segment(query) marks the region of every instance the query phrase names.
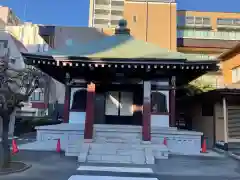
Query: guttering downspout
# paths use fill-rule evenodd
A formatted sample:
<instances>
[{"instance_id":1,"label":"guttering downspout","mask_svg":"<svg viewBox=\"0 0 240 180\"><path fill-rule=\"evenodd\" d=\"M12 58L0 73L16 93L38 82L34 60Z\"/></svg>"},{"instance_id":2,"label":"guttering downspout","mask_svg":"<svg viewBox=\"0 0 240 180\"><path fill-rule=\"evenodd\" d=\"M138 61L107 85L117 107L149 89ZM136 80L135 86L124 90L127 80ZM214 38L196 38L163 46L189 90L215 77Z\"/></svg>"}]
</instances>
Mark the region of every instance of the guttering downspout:
<instances>
[{"instance_id":1,"label":"guttering downspout","mask_svg":"<svg viewBox=\"0 0 240 180\"><path fill-rule=\"evenodd\" d=\"M145 40L147 43L148 39L148 0L146 0L146 29Z\"/></svg>"},{"instance_id":2,"label":"guttering downspout","mask_svg":"<svg viewBox=\"0 0 240 180\"><path fill-rule=\"evenodd\" d=\"M172 16L171 12L172 14L171 7L172 1L170 1L170 50L173 50L171 49L172 43L171 44L172 36L171 38L172 33L171 35L172 28L172 24L171 26L172 20Z\"/></svg>"}]
</instances>

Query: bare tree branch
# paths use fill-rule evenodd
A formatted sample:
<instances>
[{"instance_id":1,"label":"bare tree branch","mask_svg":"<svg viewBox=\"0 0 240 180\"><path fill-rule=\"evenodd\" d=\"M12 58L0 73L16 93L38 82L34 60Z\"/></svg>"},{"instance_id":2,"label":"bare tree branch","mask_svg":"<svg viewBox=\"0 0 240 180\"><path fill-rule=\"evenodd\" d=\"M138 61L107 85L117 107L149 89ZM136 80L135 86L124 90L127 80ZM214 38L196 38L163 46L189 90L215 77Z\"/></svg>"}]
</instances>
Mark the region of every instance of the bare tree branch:
<instances>
[{"instance_id":1,"label":"bare tree branch","mask_svg":"<svg viewBox=\"0 0 240 180\"><path fill-rule=\"evenodd\" d=\"M19 67L14 67L13 61L10 61L9 50L8 48L2 51L0 50L0 116L2 120L2 126L3 128L1 136L2 136L2 140L0 143L0 168L7 167L7 165L10 160L8 140L8 134L9 128L10 116L14 111L16 107L21 107L21 103L28 100L30 95L32 94L35 89L39 87L40 81L42 77L43 73L42 73L36 69L32 68L19 69Z\"/></svg>"},{"instance_id":2,"label":"bare tree branch","mask_svg":"<svg viewBox=\"0 0 240 180\"><path fill-rule=\"evenodd\" d=\"M26 101L27 101L29 97L33 92L35 89L39 87L40 79L43 78L43 73L34 68L27 68L19 70L20 69L14 69L9 60L9 51L7 51L7 53L2 57L0 57L0 109L12 109L9 107L12 107L19 106L21 102Z\"/></svg>"}]
</instances>

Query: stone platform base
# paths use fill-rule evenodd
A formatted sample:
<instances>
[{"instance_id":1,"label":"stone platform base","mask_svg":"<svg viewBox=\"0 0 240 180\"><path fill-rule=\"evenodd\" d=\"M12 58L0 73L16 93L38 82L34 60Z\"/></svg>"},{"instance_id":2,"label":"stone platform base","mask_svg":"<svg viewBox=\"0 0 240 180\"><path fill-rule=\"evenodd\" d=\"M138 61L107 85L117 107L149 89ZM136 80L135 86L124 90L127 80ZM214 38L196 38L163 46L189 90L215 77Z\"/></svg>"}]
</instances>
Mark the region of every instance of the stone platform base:
<instances>
[{"instance_id":1,"label":"stone platform base","mask_svg":"<svg viewBox=\"0 0 240 180\"><path fill-rule=\"evenodd\" d=\"M142 126L110 125L94 125L93 139L89 140L84 140L84 124L67 124L63 123L64 124L37 127L37 141L31 144L27 144L19 148L25 149L46 150L55 151L57 140L60 139L61 143L61 147L66 156L77 156L80 162L95 162L124 163L147 164L153 164L155 159L164 159L168 158L168 153L192 154L200 154L201 148L201 137L202 133L191 131L180 131L175 128L151 127L151 142L142 142ZM167 147L162 143L165 137L167 141Z\"/></svg>"},{"instance_id":2,"label":"stone platform base","mask_svg":"<svg viewBox=\"0 0 240 180\"><path fill-rule=\"evenodd\" d=\"M163 145L141 144L134 144L110 143L106 143L102 144L96 143L84 143L81 148L80 150L80 154L78 157L78 161L81 162L102 163L120 163L141 164L155 164L155 158L162 159L167 159L168 157L168 151L167 147Z\"/></svg>"}]
</instances>

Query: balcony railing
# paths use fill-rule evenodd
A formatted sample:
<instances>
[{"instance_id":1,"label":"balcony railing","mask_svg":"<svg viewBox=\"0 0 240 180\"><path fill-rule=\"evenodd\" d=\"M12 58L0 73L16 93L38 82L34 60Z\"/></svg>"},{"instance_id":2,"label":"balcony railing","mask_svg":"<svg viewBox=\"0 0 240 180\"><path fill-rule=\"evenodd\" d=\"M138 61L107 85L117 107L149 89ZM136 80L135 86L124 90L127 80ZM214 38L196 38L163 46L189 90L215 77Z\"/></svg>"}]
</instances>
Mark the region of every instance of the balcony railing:
<instances>
[{"instance_id":1,"label":"balcony railing","mask_svg":"<svg viewBox=\"0 0 240 180\"><path fill-rule=\"evenodd\" d=\"M212 60L216 59L216 56L209 55L203 54L194 54L190 53L192 54L187 54L193 56L199 59L200 60Z\"/></svg>"},{"instance_id":2,"label":"balcony railing","mask_svg":"<svg viewBox=\"0 0 240 180\"><path fill-rule=\"evenodd\" d=\"M103 9L107 10L111 9L111 6L109 5L102 5L96 4L94 8L97 9Z\"/></svg>"},{"instance_id":3,"label":"balcony railing","mask_svg":"<svg viewBox=\"0 0 240 180\"><path fill-rule=\"evenodd\" d=\"M99 14L95 14L94 17L96 19L107 19L107 21L110 17L110 14L108 15Z\"/></svg>"},{"instance_id":4,"label":"balcony railing","mask_svg":"<svg viewBox=\"0 0 240 180\"><path fill-rule=\"evenodd\" d=\"M211 22L211 21L210 17L206 17L190 16L178 16L177 19L177 26L183 28L192 28L197 29L201 28L206 29L206 28L208 29L212 27Z\"/></svg>"},{"instance_id":5,"label":"balcony railing","mask_svg":"<svg viewBox=\"0 0 240 180\"><path fill-rule=\"evenodd\" d=\"M240 32L222 32L218 31L216 32L212 31L208 31L192 30L178 30L177 33L177 37L180 38L184 38L201 39L211 39L228 40L240 40Z\"/></svg>"},{"instance_id":6,"label":"balcony railing","mask_svg":"<svg viewBox=\"0 0 240 180\"><path fill-rule=\"evenodd\" d=\"M218 18L217 21L217 28L220 29L240 29L240 20L239 18L235 19L231 18Z\"/></svg>"},{"instance_id":7,"label":"balcony railing","mask_svg":"<svg viewBox=\"0 0 240 180\"><path fill-rule=\"evenodd\" d=\"M111 5L111 9L113 10L117 10L122 11L124 10L124 6L121 6Z\"/></svg>"}]
</instances>

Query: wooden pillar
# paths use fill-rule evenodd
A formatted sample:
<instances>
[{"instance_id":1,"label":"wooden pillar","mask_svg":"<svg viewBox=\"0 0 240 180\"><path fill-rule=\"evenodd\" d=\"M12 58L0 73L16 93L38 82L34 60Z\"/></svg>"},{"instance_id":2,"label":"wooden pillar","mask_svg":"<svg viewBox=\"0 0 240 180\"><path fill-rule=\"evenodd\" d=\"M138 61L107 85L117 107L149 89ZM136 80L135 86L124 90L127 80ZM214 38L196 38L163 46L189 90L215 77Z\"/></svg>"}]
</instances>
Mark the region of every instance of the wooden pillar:
<instances>
[{"instance_id":1,"label":"wooden pillar","mask_svg":"<svg viewBox=\"0 0 240 180\"><path fill-rule=\"evenodd\" d=\"M223 97L223 113L224 127L224 142L227 143L228 141L228 117L227 104L226 99L227 98Z\"/></svg>"},{"instance_id":2,"label":"wooden pillar","mask_svg":"<svg viewBox=\"0 0 240 180\"><path fill-rule=\"evenodd\" d=\"M86 115L85 126L84 135L84 139L88 139L89 140L93 138L93 133L94 117L94 108L95 92L95 84L93 83L91 83L87 85L87 92L86 109Z\"/></svg>"},{"instance_id":3,"label":"wooden pillar","mask_svg":"<svg viewBox=\"0 0 240 180\"><path fill-rule=\"evenodd\" d=\"M65 93L64 108L64 116L63 114L64 118L64 123L68 123L69 121L69 114L70 106L69 108L70 104L70 87L66 85L65 88Z\"/></svg>"},{"instance_id":4,"label":"wooden pillar","mask_svg":"<svg viewBox=\"0 0 240 180\"><path fill-rule=\"evenodd\" d=\"M143 84L143 95L144 93L143 102L143 112L142 121L143 125L142 130L142 135L143 141L151 141L151 109L151 82L149 81L144 81Z\"/></svg>"},{"instance_id":5,"label":"wooden pillar","mask_svg":"<svg viewBox=\"0 0 240 180\"><path fill-rule=\"evenodd\" d=\"M65 87L65 93L64 108L64 114L63 112L64 123L68 123L69 121L69 114L70 106L69 108L70 104L70 77L69 73L66 73L65 82L66 82Z\"/></svg>"},{"instance_id":6,"label":"wooden pillar","mask_svg":"<svg viewBox=\"0 0 240 180\"><path fill-rule=\"evenodd\" d=\"M174 76L172 76L171 83L170 98L170 121L169 123L170 127L175 127L176 125L176 108L175 110L176 104L176 77Z\"/></svg>"}]
</instances>

